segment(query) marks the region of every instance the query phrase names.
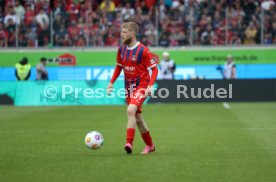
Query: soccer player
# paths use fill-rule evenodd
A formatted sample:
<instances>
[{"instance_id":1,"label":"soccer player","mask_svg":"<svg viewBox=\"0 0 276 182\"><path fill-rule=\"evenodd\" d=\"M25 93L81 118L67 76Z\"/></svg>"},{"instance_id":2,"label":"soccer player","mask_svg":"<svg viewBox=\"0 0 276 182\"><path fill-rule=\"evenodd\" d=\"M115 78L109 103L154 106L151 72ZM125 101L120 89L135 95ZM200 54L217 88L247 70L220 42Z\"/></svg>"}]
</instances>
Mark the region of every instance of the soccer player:
<instances>
[{"instance_id":1,"label":"soccer player","mask_svg":"<svg viewBox=\"0 0 276 182\"><path fill-rule=\"evenodd\" d=\"M127 110L127 114L128 120L126 134L126 143L124 147L128 155L132 153L133 143L134 138L135 134L135 129L137 125L146 146L141 154L147 154L155 151L155 147L152 140L149 130L142 116L142 105L147 96L152 94L152 87L155 81L158 74L158 70L154 61L148 48L136 40L136 35L138 34L139 28L137 24L133 22L126 22L121 27L121 35L123 46L119 47L117 54L117 64L114 71L113 75L107 88L108 94L112 91L114 83L120 74L123 69L124 73L125 84L126 94L126 100L128 105ZM151 77L148 69L152 70Z\"/></svg>"}]
</instances>

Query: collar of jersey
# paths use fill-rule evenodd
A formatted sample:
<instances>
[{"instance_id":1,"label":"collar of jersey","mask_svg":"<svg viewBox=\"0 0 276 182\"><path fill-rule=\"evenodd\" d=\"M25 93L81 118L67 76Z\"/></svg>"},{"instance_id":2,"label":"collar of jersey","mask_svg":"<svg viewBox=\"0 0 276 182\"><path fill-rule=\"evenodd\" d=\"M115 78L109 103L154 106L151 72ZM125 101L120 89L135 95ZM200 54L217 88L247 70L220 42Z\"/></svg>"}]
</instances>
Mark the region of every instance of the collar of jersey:
<instances>
[{"instance_id":1,"label":"collar of jersey","mask_svg":"<svg viewBox=\"0 0 276 182\"><path fill-rule=\"evenodd\" d=\"M128 51L129 50L132 50L136 48L140 43L141 42L137 42L136 45L132 46L134 47L129 47L127 46Z\"/></svg>"}]
</instances>

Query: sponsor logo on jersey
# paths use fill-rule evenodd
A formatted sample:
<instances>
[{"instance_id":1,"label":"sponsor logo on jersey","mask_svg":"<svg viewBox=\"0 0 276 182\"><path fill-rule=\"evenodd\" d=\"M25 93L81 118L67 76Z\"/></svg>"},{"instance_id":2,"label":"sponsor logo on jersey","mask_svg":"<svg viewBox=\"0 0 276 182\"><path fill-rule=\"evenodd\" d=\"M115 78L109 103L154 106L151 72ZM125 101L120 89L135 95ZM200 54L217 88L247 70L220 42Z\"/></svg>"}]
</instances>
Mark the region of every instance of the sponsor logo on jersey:
<instances>
[{"instance_id":1,"label":"sponsor logo on jersey","mask_svg":"<svg viewBox=\"0 0 276 182\"><path fill-rule=\"evenodd\" d=\"M124 66L124 70L131 72L133 72L135 69L135 67L129 66Z\"/></svg>"}]
</instances>

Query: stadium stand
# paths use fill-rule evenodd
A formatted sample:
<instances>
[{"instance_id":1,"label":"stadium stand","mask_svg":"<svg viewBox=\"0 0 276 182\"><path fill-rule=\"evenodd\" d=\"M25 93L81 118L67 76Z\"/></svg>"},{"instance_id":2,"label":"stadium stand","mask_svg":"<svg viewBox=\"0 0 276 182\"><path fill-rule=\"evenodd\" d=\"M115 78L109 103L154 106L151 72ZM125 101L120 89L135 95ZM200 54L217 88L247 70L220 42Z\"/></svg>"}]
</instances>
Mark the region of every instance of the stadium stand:
<instances>
[{"instance_id":1,"label":"stadium stand","mask_svg":"<svg viewBox=\"0 0 276 182\"><path fill-rule=\"evenodd\" d=\"M52 46L59 47L68 46L83 47L87 46L91 47L116 46L120 44L119 36L120 24L125 21L134 21L139 23L141 31L139 36L141 41L148 46L174 46L197 45L241 45L272 44L276 44L276 21L275 0L206 0L135 0L122 1L118 0L55 0L51 1L47 0L1 0L0 17L0 47L36 47L40 46L45 47Z\"/></svg>"}]
</instances>

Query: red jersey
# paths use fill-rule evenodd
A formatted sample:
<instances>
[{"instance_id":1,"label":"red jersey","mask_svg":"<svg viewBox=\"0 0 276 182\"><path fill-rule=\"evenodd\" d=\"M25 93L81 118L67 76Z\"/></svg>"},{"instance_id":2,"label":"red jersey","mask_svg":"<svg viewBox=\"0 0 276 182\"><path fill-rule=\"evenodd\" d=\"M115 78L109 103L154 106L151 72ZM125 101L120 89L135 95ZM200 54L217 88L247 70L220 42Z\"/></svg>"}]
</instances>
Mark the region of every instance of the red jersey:
<instances>
[{"instance_id":1,"label":"red jersey","mask_svg":"<svg viewBox=\"0 0 276 182\"><path fill-rule=\"evenodd\" d=\"M126 46L122 46L118 49L117 58L117 65L121 66L122 67L124 71L125 83L125 87L127 88L131 87L131 84L135 88L139 87L146 88L148 85L150 81L150 77L148 69L153 67L157 65L156 64L152 57L150 52L148 48L142 44L138 42L136 46L130 48Z\"/></svg>"}]
</instances>

